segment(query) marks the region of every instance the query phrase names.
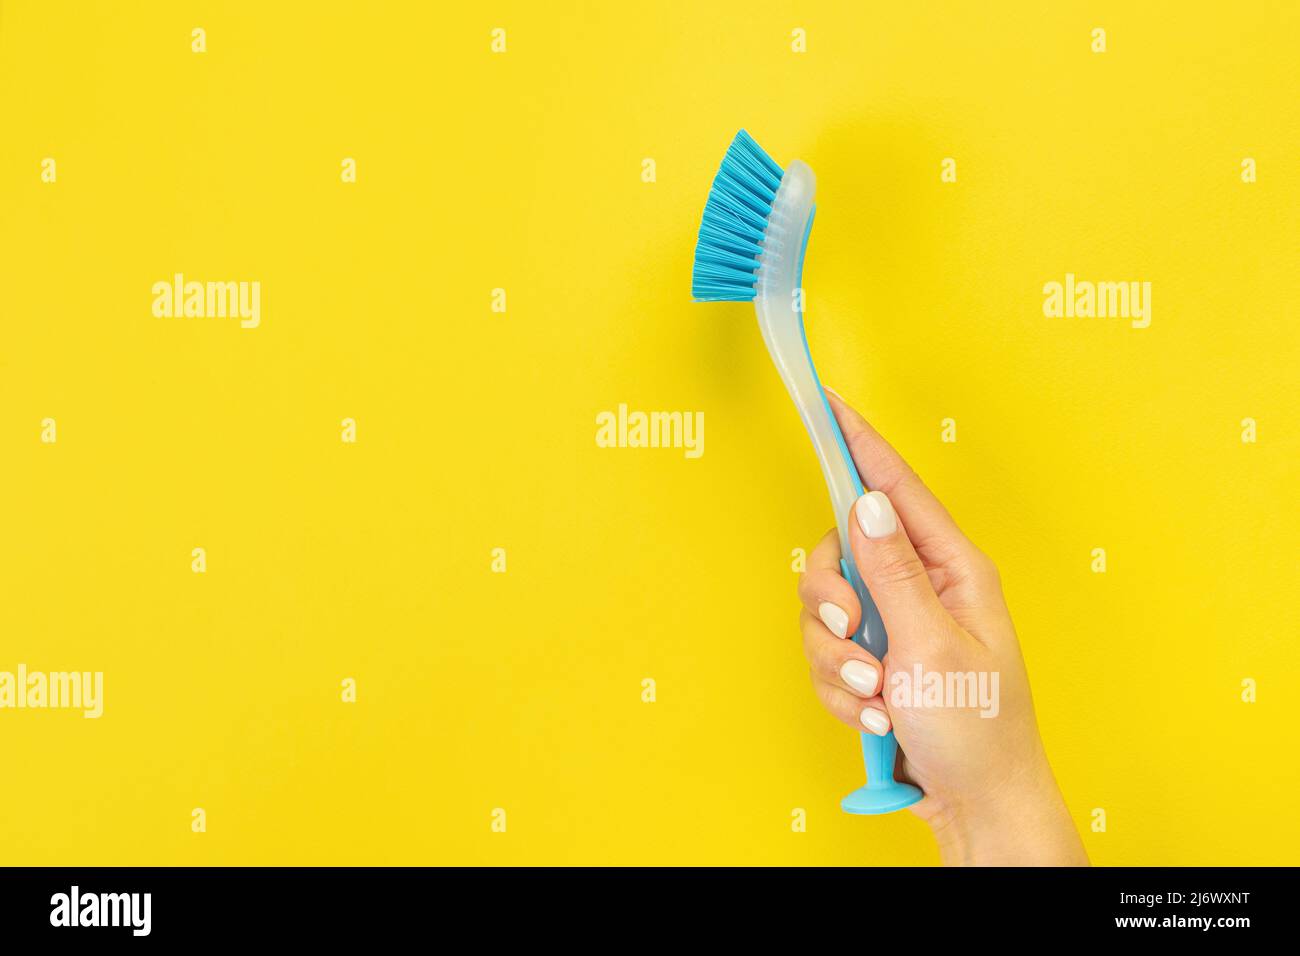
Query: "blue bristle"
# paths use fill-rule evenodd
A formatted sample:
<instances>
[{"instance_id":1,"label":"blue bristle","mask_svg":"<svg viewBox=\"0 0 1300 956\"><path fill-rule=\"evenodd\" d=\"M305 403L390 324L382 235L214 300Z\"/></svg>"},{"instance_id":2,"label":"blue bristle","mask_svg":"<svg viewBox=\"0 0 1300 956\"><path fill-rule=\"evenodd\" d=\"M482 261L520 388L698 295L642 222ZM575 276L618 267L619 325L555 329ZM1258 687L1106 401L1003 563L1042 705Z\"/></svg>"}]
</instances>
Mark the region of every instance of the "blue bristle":
<instances>
[{"instance_id":1,"label":"blue bristle","mask_svg":"<svg viewBox=\"0 0 1300 956\"><path fill-rule=\"evenodd\" d=\"M740 130L732 141L712 184L703 215L694 258L692 293L695 301L750 301L754 299L761 244L776 193L784 172L745 130Z\"/></svg>"}]
</instances>

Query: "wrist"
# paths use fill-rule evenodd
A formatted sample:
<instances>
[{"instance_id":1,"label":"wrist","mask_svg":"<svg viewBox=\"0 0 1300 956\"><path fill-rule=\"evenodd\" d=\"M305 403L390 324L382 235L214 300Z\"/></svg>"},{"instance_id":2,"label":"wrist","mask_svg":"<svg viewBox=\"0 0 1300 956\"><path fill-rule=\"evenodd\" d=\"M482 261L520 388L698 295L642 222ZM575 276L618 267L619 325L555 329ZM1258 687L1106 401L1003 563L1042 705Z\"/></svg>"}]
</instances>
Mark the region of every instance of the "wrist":
<instances>
[{"instance_id":1,"label":"wrist","mask_svg":"<svg viewBox=\"0 0 1300 956\"><path fill-rule=\"evenodd\" d=\"M942 862L947 866L1087 866L1088 860L1081 841L1044 755L994 788L972 797L956 798L944 803L929 821L938 843Z\"/></svg>"}]
</instances>

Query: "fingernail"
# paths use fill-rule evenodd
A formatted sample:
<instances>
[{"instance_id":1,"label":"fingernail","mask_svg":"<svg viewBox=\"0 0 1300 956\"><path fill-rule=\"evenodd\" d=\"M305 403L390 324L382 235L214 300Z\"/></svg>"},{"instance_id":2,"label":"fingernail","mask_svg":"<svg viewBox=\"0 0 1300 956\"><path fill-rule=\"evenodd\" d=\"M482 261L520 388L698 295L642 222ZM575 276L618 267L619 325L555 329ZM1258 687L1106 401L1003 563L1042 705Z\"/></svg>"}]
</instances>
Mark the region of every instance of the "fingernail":
<instances>
[{"instance_id":1,"label":"fingernail","mask_svg":"<svg viewBox=\"0 0 1300 956\"><path fill-rule=\"evenodd\" d=\"M897 531L897 520L895 512L887 496L880 491L871 491L859 498L854 509L862 531L869 538L873 539L887 536Z\"/></svg>"},{"instance_id":2,"label":"fingernail","mask_svg":"<svg viewBox=\"0 0 1300 956\"><path fill-rule=\"evenodd\" d=\"M842 395L832 388L824 384L822 386L824 391L833 395L843 403L847 404Z\"/></svg>"},{"instance_id":3,"label":"fingernail","mask_svg":"<svg viewBox=\"0 0 1300 956\"><path fill-rule=\"evenodd\" d=\"M890 722L887 716L876 708L868 707L863 710L860 715L860 721L868 731L878 736L883 736L889 731Z\"/></svg>"},{"instance_id":4,"label":"fingernail","mask_svg":"<svg viewBox=\"0 0 1300 956\"><path fill-rule=\"evenodd\" d=\"M847 637L849 616L844 610L829 602L821 602L818 608L818 614L823 623L839 638L843 639Z\"/></svg>"},{"instance_id":5,"label":"fingernail","mask_svg":"<svg viewBox=\"0 0 1300 956\"><path fill-rule=\"evenodd\" d=\"M854 659L846 661L840 668L840 675L845 682L856 691L865 697L870 697L874 695L878 684L878 675L875 668L863 661Z\"/></svg>"}]
</instances>

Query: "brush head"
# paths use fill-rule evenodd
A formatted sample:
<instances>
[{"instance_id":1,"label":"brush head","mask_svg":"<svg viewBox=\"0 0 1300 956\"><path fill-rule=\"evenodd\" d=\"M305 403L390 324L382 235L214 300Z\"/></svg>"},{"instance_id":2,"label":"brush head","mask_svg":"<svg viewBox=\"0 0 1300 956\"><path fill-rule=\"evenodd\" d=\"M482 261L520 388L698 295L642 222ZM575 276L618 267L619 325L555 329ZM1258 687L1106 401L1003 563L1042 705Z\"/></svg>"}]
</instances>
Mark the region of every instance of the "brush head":
<instances>
[{"instance_id":1,"label":"brush head","mask_svg":"<svg viewBox=\"0 0 1300 956\"><path fill-rule=\"evenodd\" d=\"M692 293L695 301L751 301L755 298L762 243L777 192L784 174L782 168L772 160L745 130L736 134L713 181L703 215L694 258Z\"/></svg>"}]
</instances>

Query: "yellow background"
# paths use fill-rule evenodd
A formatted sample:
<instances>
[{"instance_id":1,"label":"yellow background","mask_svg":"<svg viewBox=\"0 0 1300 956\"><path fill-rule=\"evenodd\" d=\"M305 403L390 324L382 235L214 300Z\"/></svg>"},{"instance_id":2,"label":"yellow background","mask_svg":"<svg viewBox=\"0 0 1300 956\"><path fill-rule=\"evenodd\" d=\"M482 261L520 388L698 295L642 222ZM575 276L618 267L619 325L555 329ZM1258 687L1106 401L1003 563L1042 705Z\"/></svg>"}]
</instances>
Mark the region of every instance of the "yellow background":
<instances>
[{"instance_id":1,"label":"yellow background","mask_svg":"<svg viewBox=\"0 0 1300 956\"><path fill-rule=\"evenodd\" d=\"M0 864L543 863L933 864L938 852L911 814L872 820L841 815L837 800L862 780L856 737L819 709L800 653L792 549L813 544L832 520L814 460L745 305L690 303L692 247L709 184L732 134L745 126L780 163L802 157L819 174L819 209L806 269L810 345L825 379L870 415L1001 567L1029 666L1047 749L1093 860L1107 864L1300 863L1296 469L1300 116L1295 71L1300 19L1295 3L646 4L87 3L0 1L0 669L104 670L105 714L0 710ZM179 271L194 279L261 281L262 327L151 316L152 284ZM623 402L634 409L705 411L705 454L596 447L594 416ZM1065 276L1153 283L1153 324L1044 318L1041 288ZM57 419L58 444L40 443L42 418ZM191 548L207 548L208 573L191 573ZM357 158L358 183L340 182L342 158ZM358 680L358 703L340 702L342 678ZM340 442L342 418L358 420L357 444ZM1257 159L1258 183L1241 182L1242 157ZM40 182L42 158L57 159L57 183ZM207 53L191 53L191 28L207 30ZM1258 420L1258 443L1240 441L1244 417ZM1108 573L1089 570L1094 547L1107 549ZM490 572L494 547L507 548L508 572ZM1090 52L1092 28L1107 30L1107 53ZM940 182L942 158L956 159L958 182ZM1240 701L1242 679L1258 681L1258 703ZM192 808L207 810L208 832L191 833ZM489 51L496 26L507 29L507 53ZM958 442L939 441L945 417L957 420ZM791 832L793 808L807 809L807 833ZM807 53L791 52L792 29L807 30ZM1107 832L1089 830L1092 808L1105 808ZM490 311L495 287L507 289L507 313ZM658 702L641 702L642 679L657 681Z\"/></svg>"}]
</instances>

